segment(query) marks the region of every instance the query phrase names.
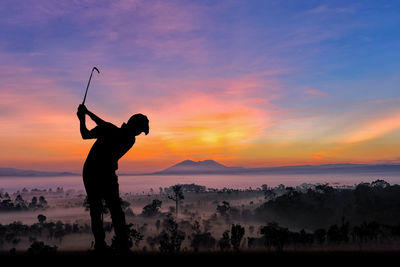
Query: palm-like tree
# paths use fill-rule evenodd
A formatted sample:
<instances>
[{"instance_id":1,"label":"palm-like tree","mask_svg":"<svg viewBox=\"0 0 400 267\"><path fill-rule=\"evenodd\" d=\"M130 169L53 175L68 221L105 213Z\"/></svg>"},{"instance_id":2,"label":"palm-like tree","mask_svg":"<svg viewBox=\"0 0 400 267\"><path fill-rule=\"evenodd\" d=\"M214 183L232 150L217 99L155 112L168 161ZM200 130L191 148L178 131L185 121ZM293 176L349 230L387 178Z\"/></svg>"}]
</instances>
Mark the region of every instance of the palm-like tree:
<instances>
[{"instance_id":1,"label":"palm-like tree","mask_svg":"<svg viewBox=\"0 0 400 267\"><path fill-rule=\"evenodd\" d=\"M178 218L178 210L179 202L184 199L183 190L182 185L175 185L171 188L173 189L173 194L168 196L168 198L174 201L175 201L176 207L175 212L176 210L176 218Z\"/></svg>"}]
</instances>

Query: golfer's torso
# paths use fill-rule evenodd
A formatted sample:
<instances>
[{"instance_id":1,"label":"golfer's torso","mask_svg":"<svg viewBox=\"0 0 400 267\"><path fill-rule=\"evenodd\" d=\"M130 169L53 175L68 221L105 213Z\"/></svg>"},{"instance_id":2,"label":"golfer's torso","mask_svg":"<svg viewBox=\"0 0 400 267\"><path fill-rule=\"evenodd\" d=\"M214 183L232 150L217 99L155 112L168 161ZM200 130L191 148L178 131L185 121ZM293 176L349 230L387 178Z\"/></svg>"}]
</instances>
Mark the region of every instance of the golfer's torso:
<instances>
[{"instance_id":1,"label":"golfer's torso","mask_svg":"<svg viewBox=\"0 0 400 267\"><path fill-rule=\"evenodd\" d=\"M120 128L113 125L102 129L102 134L98 137L96 141L93 145L89 153L84 165L84 171L89 172L101 173L104 172L106 173L113 172L118 169L118 161L133 145L135 141L135 137L133 135L132 137L124 135Z\"/></svg>"}]
</instances>

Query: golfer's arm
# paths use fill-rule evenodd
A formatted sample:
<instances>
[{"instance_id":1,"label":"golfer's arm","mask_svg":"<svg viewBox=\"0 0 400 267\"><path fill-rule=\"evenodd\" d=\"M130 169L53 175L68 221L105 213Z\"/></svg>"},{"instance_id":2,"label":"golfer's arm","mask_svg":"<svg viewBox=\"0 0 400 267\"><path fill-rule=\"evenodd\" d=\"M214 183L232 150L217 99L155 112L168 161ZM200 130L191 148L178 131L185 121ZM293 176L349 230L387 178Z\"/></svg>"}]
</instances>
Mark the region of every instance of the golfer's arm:
<instances>
[{"instance_id":1,"label":"golfer's arm","mask_svg":"<svg viewBox=\"0 0 400 267\"><path fill-rule=\"evenodd\" d=\"M80 132L83 139L89 139L93 138L93 136L92 138L89 130L88 130L86 126L86 121L84 116L81 120L80 118Z\"/></svg>"},{"instance_id":2,"label":"golfer's arm","mask_svg":"<svg viewBox=\"0 0 400 267\"><path fill-rule=\"evenodd\" d=\"M101 125L106 123L105 121L100 118L90 111L88 109L87 114L97 125Z\"/></svg>"}]
</instances>

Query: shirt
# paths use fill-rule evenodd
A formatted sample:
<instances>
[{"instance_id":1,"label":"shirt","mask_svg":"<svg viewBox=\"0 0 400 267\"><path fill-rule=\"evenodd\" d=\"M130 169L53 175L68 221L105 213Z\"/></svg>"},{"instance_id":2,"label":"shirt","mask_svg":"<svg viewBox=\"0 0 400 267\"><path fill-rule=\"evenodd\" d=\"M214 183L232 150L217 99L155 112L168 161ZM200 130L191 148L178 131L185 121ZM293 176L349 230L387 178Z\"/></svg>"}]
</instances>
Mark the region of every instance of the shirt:
<instances>
[{"instance_id":1,"label":"shirt","mask_svg":"<svg viewBox=\"0 0 400 267\"><path fill-rule=\"evenodd\" d=\"M118 160L132 147L135 142L135 135L128 135L127 132L110 123L106 122L97 126L91 130L91 134L97 139L93 145L88 155L84 165L84 170L89 171L114 171L118 169Z\"/></svg>"}]
</instances>

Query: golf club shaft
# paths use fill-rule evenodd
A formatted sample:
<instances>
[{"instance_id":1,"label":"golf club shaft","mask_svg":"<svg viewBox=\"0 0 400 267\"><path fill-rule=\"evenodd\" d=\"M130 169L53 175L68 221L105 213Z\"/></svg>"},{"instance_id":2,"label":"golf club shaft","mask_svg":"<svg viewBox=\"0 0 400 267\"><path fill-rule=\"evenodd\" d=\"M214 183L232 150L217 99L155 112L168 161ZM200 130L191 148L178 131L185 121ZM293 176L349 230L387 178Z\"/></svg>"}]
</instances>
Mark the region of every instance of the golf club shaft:
<instances>
[{"instance_id":1,"label":"golf club shaft","mask_svg":"<svg viewBox=\"0 0 400 267\"><path fill-rule=\"evenodd\" d=\"M92 71L89 79L86 90L82 104L83 105L84 105L86 98L88 90L91 80L93 72L93 69Z\"/></svg>"},{"instance_id":2,"label":"golf club shaft","mask_svg":"<svg viewBox=\"0 0 400 267\"><path fill-rule=\"evenodd\" d=\"M99 73L100 73L98 69L95 67L94 66L91 72L91 73L87 86L86 90L82 104L83 105L84 105L86 98L88 90L91 80L93 73L94 69L95 70Z\"/></svg>"}]
</instances>

